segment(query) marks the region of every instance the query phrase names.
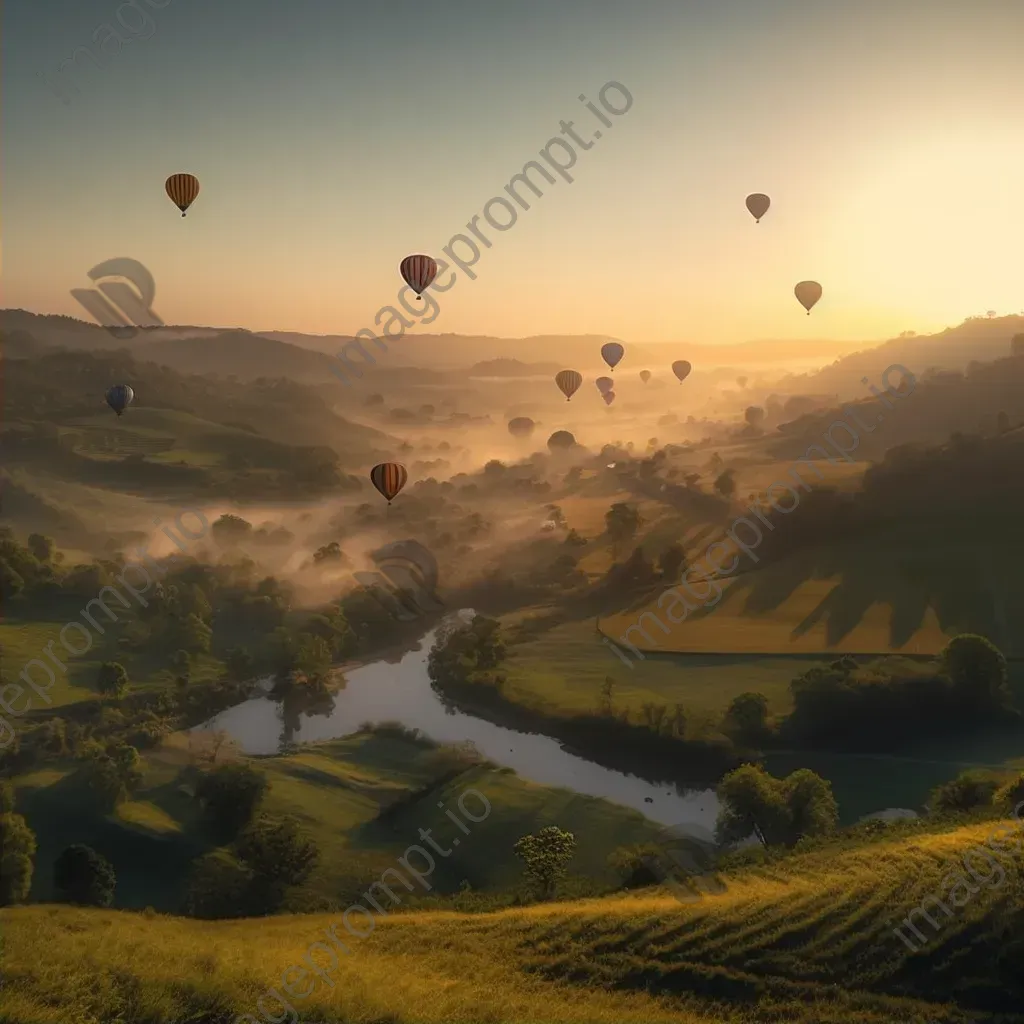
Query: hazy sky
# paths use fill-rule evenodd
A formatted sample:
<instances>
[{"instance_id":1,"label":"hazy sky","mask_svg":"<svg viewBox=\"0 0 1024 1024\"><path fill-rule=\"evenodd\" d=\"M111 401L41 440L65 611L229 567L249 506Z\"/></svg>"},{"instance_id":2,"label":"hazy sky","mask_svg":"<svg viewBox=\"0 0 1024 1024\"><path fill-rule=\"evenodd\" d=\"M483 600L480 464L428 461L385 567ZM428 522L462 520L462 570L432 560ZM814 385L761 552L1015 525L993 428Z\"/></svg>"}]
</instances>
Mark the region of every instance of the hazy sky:
<instances>
[{"instance_id":1,"label":"hazy sky","mask_svg":"<svg viewBox=\"0 0 1024 1024\"><path fill-rule=\"evenodd\" d=\"M626 340L728 342L759 338L873 338L943 327L990 308L1006 314L1023 308L1024 168L1024 4L1018 0L552 0L377 0L162 0L153 22L96 70L84 59L69 73L81 90L66 106L44 82L79 45L97 51L104 23L117 25L115 0L9 0L3 5L2 172L4 195L3 305L87 317L69 293L100 260L126 255L145 263L156 280L155 311L167 322L348 334L368 326L401 285L396 266L407 253L440 251L568 120L586 141L603 132L572 170L573 184L557 179L504 234L489 228L473 282L460 274L428 331L489 334L600 333ZM627 86L634 105L605 129L585 107L610 79ZM198 175L203 193L183 220L163 192L164 179L179 170ZM792 295L796 281L820 280L825 296L809 318ZM744 209L745 195L768 192L774 205L759 226ZM124 23L139 27L139 14L122 6Z\"/></svg>"}]
</instances>

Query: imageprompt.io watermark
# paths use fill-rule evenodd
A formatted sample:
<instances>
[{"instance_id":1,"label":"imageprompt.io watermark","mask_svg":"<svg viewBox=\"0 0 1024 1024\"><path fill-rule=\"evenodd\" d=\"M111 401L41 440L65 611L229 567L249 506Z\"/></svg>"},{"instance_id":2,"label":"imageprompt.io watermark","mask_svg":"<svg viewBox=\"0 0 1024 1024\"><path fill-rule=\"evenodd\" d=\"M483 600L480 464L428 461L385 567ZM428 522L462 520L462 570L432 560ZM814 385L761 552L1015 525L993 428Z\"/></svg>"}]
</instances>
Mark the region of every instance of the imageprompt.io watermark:
<instances>
[{"instance_id":1,"label":"imageprompt.io watermark","mask_svg":"<svg viewBox=\"0 0 1024 1024\"><path fill-rule=\"evenodd\" d=\"M139 328L163 326L164 322L152 309L155 293L155 283L152 275L144 265L132 258L118 257L101 262L88 271L87 276L96 283L96 288L72 288L70 294L89 314L115 338L125 340L135 337Z\"/></svg>"},{"instance_id":2,"label":"imageprompt.io watermark","mask_svg":"<svg viewBox=\"0 0 1024 1024\"><path fill-rule=\"evenodd\" d=\"M436 559L430 551L418 541L407 539L388 544L371 552L370 557L379 571L359 571L352 574L355 579L394 619L401 621L411 621L441 610L444 606L437 594L438 568Z\"/></svg>"}]
</instances>

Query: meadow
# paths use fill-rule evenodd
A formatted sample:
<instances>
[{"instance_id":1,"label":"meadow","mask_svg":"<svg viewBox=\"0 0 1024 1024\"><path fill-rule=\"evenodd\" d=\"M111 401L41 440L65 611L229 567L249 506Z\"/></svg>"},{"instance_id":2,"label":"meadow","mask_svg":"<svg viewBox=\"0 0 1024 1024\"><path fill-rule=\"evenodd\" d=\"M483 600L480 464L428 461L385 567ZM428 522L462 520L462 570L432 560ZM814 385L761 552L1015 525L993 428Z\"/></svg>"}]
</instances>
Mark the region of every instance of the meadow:
<instances>
[{"instance_id":1,"label":"meadow","mask_svg":"<svg viewBox=\"0 0 1024 1024\"><path fill-rule=\"evenodd\" d=\"M696 1024L894 1024L1018 1024L1022 1019L1019 962L1020 853L1002 853L1004 884L985 886L949 918L913 953L891 930L940 885L950 863L994 833L992 821L929 831L919 822L844 838L778 861L724 871L725 891L684 906L660 890L470 914L442 911L393 911L333 965L319 953L329 984L301 971L281 977L340 916L324 914L204 923L160 915L38 905L0 911L6 941L1 1021L7 1024L168 1024L185 1021L225 1024L255 1009L257 1000L274 986L305 1021L399 1024L600 1024ZM262 1005L278 1015L282 1007L269 995Z\"/></svg>"},{"instance_id":2,"label":"meadow","mask_svg":"<svg viewBox=\"0 0 1024 1024\"><path fill-rule=\"evenodd\" d=\"M437 803L451 804L466 787L481 791L493 807L488 817L450 858L440 862L433 880L438 893L456 893L465 881L473 890L512 891L521 883L521 866L511 851L516 839L542 824L556 823L581 837L578 872L599 888L616 884L606 859L617 846L647 841L656 828L636 811L564 790L538 786L491 765L470 766L453 780L438 781L450 763L434 743L382 730L301 747L300 752L253 761L271 783L262 808L272 816L293 816L322 852L312 876L290 896L291 909L324 909L354 899L417 838L419 828L437 828L442 836L455 830ZM63 848L78 841L90 844L113 863L118 879L116 906L178 911L194 858L216 846L206 838L185 768L202 763L198 746L190 750L185 733L171 735L158 750L147 752L145 778L140 788L110 815L97 815L83 793L70 760L14 777L18 808L37 835L38 849L31 899L52 899L51 865ZM234 755L229 745L218 756L219 762Z\"/></svg>"}]
</instances>

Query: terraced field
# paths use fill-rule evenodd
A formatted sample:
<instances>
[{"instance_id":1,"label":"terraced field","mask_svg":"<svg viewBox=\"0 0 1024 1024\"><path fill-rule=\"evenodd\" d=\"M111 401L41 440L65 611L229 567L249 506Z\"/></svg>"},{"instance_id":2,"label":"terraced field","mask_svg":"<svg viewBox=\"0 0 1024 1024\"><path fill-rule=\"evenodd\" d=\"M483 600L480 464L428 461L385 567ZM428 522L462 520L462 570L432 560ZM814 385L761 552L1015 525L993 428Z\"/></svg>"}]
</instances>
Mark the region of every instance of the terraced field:
<instances>
[{"instance_id":1,"label":"terraced field","mask_svg":"<svg viewBox=\"0 0 1024 1024\"><path fill-rule=\"evenodd\" d=\"M943 895L950 864L994 835L994 822L933 834L909 831L844 849L841 845L792 857L771 868L741 870L724 877L726 891L685 907L656 889L618 898L550 904L477 915L442 912L395 912L358 919L363 939L346 934L340 915L314 915L213 923L135 914L38 906L0 911L6 942L0 1020L6 1024L138 1024L166 1024L186 1020L225 1024L262 1006L281 1016L280 998L305 1021L404 1024L668 1024L764 1022L795 1024L1019 1024L1023 1019L1020 849L998 854L1004 873L974 887L976 891L933 929L918 917L925 939L913 952L891 930L927 896ZM326 944L310 955L322 971L290 970L333 925L348 951L331 952Z\"/></svg>"}]
</instances>

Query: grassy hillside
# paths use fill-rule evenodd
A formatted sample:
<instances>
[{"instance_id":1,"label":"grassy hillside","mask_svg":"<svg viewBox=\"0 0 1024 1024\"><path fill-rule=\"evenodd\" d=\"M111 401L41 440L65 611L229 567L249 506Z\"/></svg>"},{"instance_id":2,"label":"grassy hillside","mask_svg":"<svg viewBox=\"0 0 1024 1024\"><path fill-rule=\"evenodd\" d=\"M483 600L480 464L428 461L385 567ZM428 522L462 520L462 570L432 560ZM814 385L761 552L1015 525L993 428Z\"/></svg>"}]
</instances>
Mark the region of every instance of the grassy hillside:
<instances>
[{"instance_id":1,"label":"grassy hillside","mask_svg":"<svg viewBox=\"0 0 1024 1024\"><path fill-rule=\"evenodd\" d=\"M485 826L474 830L439 866L432 880L437 893L457 892L464 879L476 890L513 890L521 881L521 866L511 851L518 837L552 822L586 838L571 869L599 886L615 884L606 859L616 846L647 841L655 828L636 812L602 801L532 784L508 772L484 766L470 768L453 781L434 783L440 772L435 744L386 733L362 733L343 739L304 746L299 754L259 759L257 763L272 784L263 808L272 815L293 815L321 849L320 861L311 878L290 897L292 909L333 907L355 898L417 838L419 828L435 829L442 843L459 833L436 804L450 806L467 787L481 791L493 807ZM196 804L181 787L191 757L183 735L177 734L147 758L143 786L111 815L98 818L83 797L70 760L14 778L19 808L36 832L39 846L32 899L52 899L50 867L63 848L76 841L92 845L112 862L118 877L117 906L178 911L193 859L210 848L201 828Z\"/></svg>"},{"instance_id":2,"label":"grassy hillside","mask_svg":"<svg viewBox=\"0 0 1024 1024\"><path fill-rule=\"evenodd\" d=\"M39 906L2 911L6 984L0 1000L0 1020L8 1024L89 1024L199 1022L227 1024L275 986L302 1020L402 1024L538 1024L703 1022L815 1024L974 1024L1023 1021L1019 853L999 853L1003 884L995 867L978 867L992 877L934 931L918 917L926 939L913 953L891 930L928 896L944 894L949 865L992 836L996 824L989 822L931 834L920 825L898 826L871 839L847 840L766 866L732 870L723 876L727 891L684 906L657 889L606 899L542 905L474 915L445 912L390 913L362 940L347 935L338 914L211 923L133 914ZM348 944L336 967L322 949L314 955L323 976L288 972L291 994L282 990L282 973L334 924ZM272 995L262 1003L273 1015L282 1013Z\"/></svg>"}]
</instances>

